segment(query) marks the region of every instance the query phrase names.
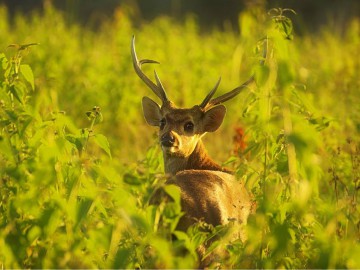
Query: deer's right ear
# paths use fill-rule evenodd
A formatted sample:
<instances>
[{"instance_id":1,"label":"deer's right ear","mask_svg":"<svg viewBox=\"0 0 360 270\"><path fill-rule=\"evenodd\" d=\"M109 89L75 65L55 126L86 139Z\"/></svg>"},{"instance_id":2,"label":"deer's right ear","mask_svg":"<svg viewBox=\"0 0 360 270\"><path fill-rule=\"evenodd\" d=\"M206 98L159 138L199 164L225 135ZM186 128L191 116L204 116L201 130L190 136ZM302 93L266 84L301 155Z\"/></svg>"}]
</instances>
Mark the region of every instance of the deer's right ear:
<instances>
[{"instance_id":1,"label":"deer's right ear","mask_svg":"<svg viewBox=\"0 0 360 270\"><path fill-rule=\"evenodd\" d=\"M207 111L205 113L203 120L203 130L206 132L213 132L217 130L219 128L223 121L224 117L226 113L226 109L225 106L221 105L216 105L218 106L213 107Z\"/></svg>"},{"instance_id":2,"label":"deer's right ear","mask_svg":"<svg viewBox=\"0 0 360 270\"><path fill-rule=\"evenodd\" d=\"M159 123L162 117L161 110L160 106L155 102L151 99L147 97L143 97L142 102L144 116L147 123L152 126L159 126Z\"/></svg>"}]
</instances>

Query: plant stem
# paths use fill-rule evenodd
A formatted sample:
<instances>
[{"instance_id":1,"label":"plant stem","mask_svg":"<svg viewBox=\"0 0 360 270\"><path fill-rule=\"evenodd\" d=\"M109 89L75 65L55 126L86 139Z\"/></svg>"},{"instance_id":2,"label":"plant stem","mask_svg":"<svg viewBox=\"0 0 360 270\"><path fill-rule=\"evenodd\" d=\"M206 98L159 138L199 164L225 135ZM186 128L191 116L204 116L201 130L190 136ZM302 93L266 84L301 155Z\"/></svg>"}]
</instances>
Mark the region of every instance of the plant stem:
<instances>
[{"instance_id":1,"label":"plant stem","mask_svg":"<svg viewBox=\"0 0 360 270\"><path fill-rule=\"evenodd\" d=\"M93 118L89 129L88 128L88 133L86 139L86 141L83 148L83 152L87 153L86 152L88 143L90 136L90 135L93 131L93 127L97 118L97 116Z\"/></svg>"},{"instance_id":2,"label":"plant stem","mask_svg":"<svg viewBox=\"0 0 360 270\"><path fill-rule=\"evenodd\" d=\"M287 146L288 165L289 173L289 178L288 185L290 190L291 196L296 196L298 193L298 176L297 172L296 155L296 150L294 144L288 141ZM289 105L286 101L283 105L283 109L282 111L283 115L284 129L285 136L289 136L292 132L293 130L291 116L291 112L289 106Z\"/></svg>"}]
</instances>

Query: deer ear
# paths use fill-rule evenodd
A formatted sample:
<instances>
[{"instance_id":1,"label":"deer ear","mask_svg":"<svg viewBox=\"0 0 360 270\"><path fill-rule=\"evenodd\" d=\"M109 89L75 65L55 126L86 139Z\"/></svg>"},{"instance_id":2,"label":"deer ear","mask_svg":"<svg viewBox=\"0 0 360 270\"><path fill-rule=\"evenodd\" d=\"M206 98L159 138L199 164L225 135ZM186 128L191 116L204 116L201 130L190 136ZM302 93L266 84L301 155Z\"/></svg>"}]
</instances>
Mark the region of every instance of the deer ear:
<instances>
[{"instance_id":1,"label":"deer ear","mask_svg":"<svg viewBox=\"0 0 360 270\"><path fill-rule=\"evenodd\" d=\"M159 105L151 99L147 97L143 97L142 102L144 116L147 123L152 126L158 126L162 116L161 114L161 110Z\"/></svg>"},{"instance_id":2,"label":"deer ear","mask_svg":"<svg viewBox=\"0 0 360 270\"><path fill-rule=\"evenodd\" d=\"M224 117L226 113L226 110L225 106L221 105L219 105L217 106L212 108L205 112L205 114L203 120L203 124L204 132L213 132L217 130L219 128L223 121Z\"/></svg>"}]
</instances>

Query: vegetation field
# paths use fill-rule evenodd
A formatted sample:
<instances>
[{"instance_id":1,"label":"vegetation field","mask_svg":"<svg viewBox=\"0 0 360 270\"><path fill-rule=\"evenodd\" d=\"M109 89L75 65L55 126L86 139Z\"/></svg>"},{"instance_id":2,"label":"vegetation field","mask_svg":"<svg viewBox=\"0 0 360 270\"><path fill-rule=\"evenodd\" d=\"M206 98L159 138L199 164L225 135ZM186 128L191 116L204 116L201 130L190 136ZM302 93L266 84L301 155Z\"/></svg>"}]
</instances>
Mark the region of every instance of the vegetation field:
<instances>
[{"instance_id":1,"label":"vegetation field","mask_svg":"<svg viewBox=\"0 0 360 270\"><path fill-rule=\"evenodd\" d=\"M149 22L138 22L126 6L120 8L96 30L68 22L62 13L47 4L42 13L18 15L10 22L6 8L0 9L0 268L194 268L202 260L195 251L198 246L217 237L207 253L220 251L212 266L226 268L360 268L360 18L352 19L344 30L330 24L316 33L305 32L300 36L293 32L291 18L297 16L290 10L246 10L239 14L240 32L215 29L200 33L195 17L190 16L181 23L164 16ZM161 151L156 139L156 129L145 124L140 101L144 95L156 98L133 71L130 49L131 36L135 34L138 57L158 60L161 64L155 67L171 99L180 106L191 106L200 102L221 76L220 94L233 89L255 73L256 83L227 103L227 115L220 130L206 136L205 145L214 159L235 171L238 181L244 182L257 204L257 212L250 216L246 229L248 241L234 240L228 236L238 229L235 223L213 228L199 222L186 233L174 231L181 214L178 191L171 186L163 188L174 200L155 206L148 203L156 188L165 185ZM268 41L265 66L258 65L266 37ZM152 77L154 65L144 66L144 71Z\"/></svg>"}]
</instances>

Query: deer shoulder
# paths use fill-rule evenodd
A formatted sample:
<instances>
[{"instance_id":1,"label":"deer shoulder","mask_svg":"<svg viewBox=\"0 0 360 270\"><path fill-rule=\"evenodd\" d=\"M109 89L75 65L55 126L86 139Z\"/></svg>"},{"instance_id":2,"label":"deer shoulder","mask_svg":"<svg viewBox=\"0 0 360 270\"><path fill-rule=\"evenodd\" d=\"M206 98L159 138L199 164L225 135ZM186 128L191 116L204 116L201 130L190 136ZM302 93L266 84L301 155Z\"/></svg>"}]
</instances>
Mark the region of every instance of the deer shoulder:
<instances>
[{"instance_id":1,"label":"deer shoulder","mask_svg":"<svg viewBox=\"0 0 360 270\"><path fill-rule=\"evenodd\" d=\"M243 184L234 179L233 175L221 171L199 170L185 170L179 172L167 182L170 184L174 184L180 187L181 197L181 205L185 214L178 225L178 229L185 230L196 221L203 221L214 226L228 223L230 221L235 221L246 224L247 218L252 208L251 199Z\"/></svg>"}]
</instances>

